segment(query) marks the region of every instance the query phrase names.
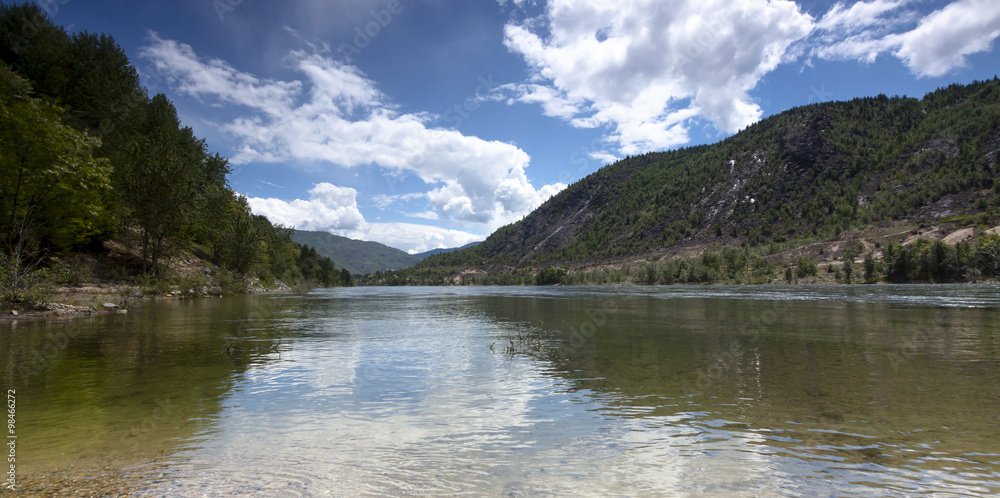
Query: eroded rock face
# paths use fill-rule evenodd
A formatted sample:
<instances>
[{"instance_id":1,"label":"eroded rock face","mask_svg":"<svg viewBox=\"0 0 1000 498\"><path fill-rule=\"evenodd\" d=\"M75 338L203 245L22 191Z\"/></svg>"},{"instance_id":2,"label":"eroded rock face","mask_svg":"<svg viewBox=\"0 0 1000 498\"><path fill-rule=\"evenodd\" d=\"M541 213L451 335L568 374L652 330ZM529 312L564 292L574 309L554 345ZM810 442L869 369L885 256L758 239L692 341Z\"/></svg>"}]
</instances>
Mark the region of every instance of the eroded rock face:
<instances>
[{"instance_id":1,"label":"eroded rock face","mask_svg":"<svg viewBox=\"0 0 1000 498\"><path fill-rule=\"evenodd\" d=\"M824 140L823 131L831 126L832 118L828 115L812 115L787 128L779 142L781 148L793 170L801 172L813 168L826 156L832 153L832 146Z\"/></svg>"}]
</instances>

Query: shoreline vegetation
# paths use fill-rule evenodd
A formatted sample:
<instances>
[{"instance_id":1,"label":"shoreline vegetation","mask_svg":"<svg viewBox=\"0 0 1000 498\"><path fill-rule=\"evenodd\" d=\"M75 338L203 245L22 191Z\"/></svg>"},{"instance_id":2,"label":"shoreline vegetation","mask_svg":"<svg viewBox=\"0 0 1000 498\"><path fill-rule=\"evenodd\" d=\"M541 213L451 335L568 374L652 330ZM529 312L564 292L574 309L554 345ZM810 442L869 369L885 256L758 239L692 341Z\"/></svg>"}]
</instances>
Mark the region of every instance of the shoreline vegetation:
<instances>
[{"instance_id":1,"label":"shoreline vegetation","mask_svg":"<svg viewBox=\"0 0 1000 498\"><path fill-rule=\"evenodd\" d=\"M979 226L952 222L929 226L907 226L876 228L846 233L827 241L774 243L752 247L700 245L670 256L652 255L596 264L518 268L500 265L488 265L465 267L429 267L376 273L359 278L358 285L594 285L624 284L643 285L700 284L835 284L916 283L983 283L1000 281L1000 227Z\"/></svg>"},{"instance_id":2,"label":"shoreline vegetation","mask_svg":"<svg viewBox=\"0 0 1000 498\"><path fill-rule=\"evenodd\" d=\"M291 241L291 230L252 213L246 199L230 188L227 177L232 172L227 158L209 152L206 142L180 123L176 108L163 93L150 97L122 48L108 34L70 33L53 23L36 4L0 5L0 310L7 316L121 310L135 304L144 296L188 297L354 284L350 273L309 247ZM72 301L72 306L49 306L60 301Z\"/></svg>"}]
</instances>

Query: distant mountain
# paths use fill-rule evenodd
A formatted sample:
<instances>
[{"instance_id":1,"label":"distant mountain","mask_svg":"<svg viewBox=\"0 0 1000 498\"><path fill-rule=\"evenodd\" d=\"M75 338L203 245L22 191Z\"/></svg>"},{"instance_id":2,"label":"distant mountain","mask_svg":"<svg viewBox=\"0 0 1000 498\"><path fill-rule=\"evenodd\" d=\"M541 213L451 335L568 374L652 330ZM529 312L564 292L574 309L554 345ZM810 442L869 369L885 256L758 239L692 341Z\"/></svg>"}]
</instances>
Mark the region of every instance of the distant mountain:
<instances>
[{"instance_id":1,"label":"distant mountain","mask_svg":"<svg viewBox=\"0 0 1000 498\"><path fill-rule=\"evenodd\" d=\"M315 248L318 254L331 258L338 268L345 268L352 274L361 275L389 269L407 269L429 256L450 252L476 246L480 242L474 242L458 248L443 248L412 255L398 249L375 242L356 240L323 232L295 230L291 238L294 242Z\"/></svg>"},{"instance_id":2,"label":"distant mountain","mask_svg":"<svg viewBox=\"0 0 1000 498\"><path fill-rule=\"evenodd\" d=\"M315 248L318 254L331 258L337 267L346 269L353 274L362 275L388 269L403 269L411 267L424 258L411 255L398 249L375 242L356 240L331 234L326 232L318 232L295 230L291 238L294 242Z\"/></svg>"},{"instance_id":3,"label":"distant mountain","mask_svg":"<svg viewBox=\"0 0 1000 498\"><path fill-rule=\"evenodd\" d=\"M413 255L421 260L428 257L436 255L450 252L464 249L477 246L481 243L477 241L455 248L443 248L435 249L421 253Z\"/></svg>"}]
</instances>

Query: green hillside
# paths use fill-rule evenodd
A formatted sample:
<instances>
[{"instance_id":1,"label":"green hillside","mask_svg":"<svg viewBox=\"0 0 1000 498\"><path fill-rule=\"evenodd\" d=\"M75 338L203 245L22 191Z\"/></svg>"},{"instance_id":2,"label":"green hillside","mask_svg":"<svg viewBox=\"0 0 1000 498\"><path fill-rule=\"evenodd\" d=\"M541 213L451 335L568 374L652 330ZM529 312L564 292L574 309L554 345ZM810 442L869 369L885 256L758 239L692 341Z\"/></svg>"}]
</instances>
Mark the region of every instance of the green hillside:
<instances>
[{"instance_id":1,"label":"green hillside","mask_svg":"<svg viewBox=\"0 0 1000 498\"><path fill-rule=\"evenodd\" d=\"M833 239L848 231L908 224L915 225L968 218L986 225L995 221L1000 203L1000 182L996 182L1000 141L1000 81L994 80L950 86L926 95L923 99L881 96L799 107L766 119L717 144L629 157L595 172L556 195L523 220L501 228L475 248L429 257L411 271L392 276L392 281L452 281L451 276L474 269L480 274L536 272L544 267L584 268L641 258L652 261L729 247L764 256L809 242Z\"/></svg>"},{"instance_id":2,"label":"green hillside","mask_svg":"<svg viewBox=\"0 0 1000 498\"><path fill-rule=\"evenodd\" d=\"M422 259L418 256L375 242L361 241L335 235L325 232L317 232L296 230L292 233L291 240L299 244L307 245L315 249L318 254L331 258L338 267L347 269L351 274L361 275L389 269L403 269L411 267Z\"/></svg>"}]
</instances>

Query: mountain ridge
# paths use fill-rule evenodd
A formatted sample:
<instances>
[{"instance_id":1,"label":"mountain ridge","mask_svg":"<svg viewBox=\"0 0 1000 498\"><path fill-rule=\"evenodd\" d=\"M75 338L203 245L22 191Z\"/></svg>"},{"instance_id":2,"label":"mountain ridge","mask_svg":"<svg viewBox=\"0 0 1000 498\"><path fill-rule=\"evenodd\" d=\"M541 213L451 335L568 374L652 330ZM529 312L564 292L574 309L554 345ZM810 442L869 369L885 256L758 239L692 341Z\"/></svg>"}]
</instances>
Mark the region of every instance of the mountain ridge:
<instances>
[{"instance_id":1,"label":"mountain ridge","mask_svg":"<svg viewBox=\"0 0 1000 498\"><path fill-rule=\"evenodd\" d=\"M322 231L312 231L294 230L291 237L294 242L314 248L320 255L331 258L338 267L345 268L353 275L362 275L385 270L396 270L410 268L427 257L475 246L480 242L474 242L458 248L440 248L422 253L412 254L377 242L356 240Z\"/></svg>"},{"instance_id":2,"label":"mountain ridge","mask_svg":"<svg viewBox=\"0 0 1000 498\"><path fill-rule=\"evenodd\" d=\"M508 268L587 267L640 257L650 259L670 258L705 247L753 247L832 239L845 231L902 223L934 222L953 217L981 215L993 220L1000 205L1000 182L996 182L1000 142L1000 83L997 79L950 86L918 98L878 96L797 107L762 120L717 143L627 157L603 168L568 187L520 221L497 230L477 247L427 258L416 269Z\"/></svg>"}]
</instances>

